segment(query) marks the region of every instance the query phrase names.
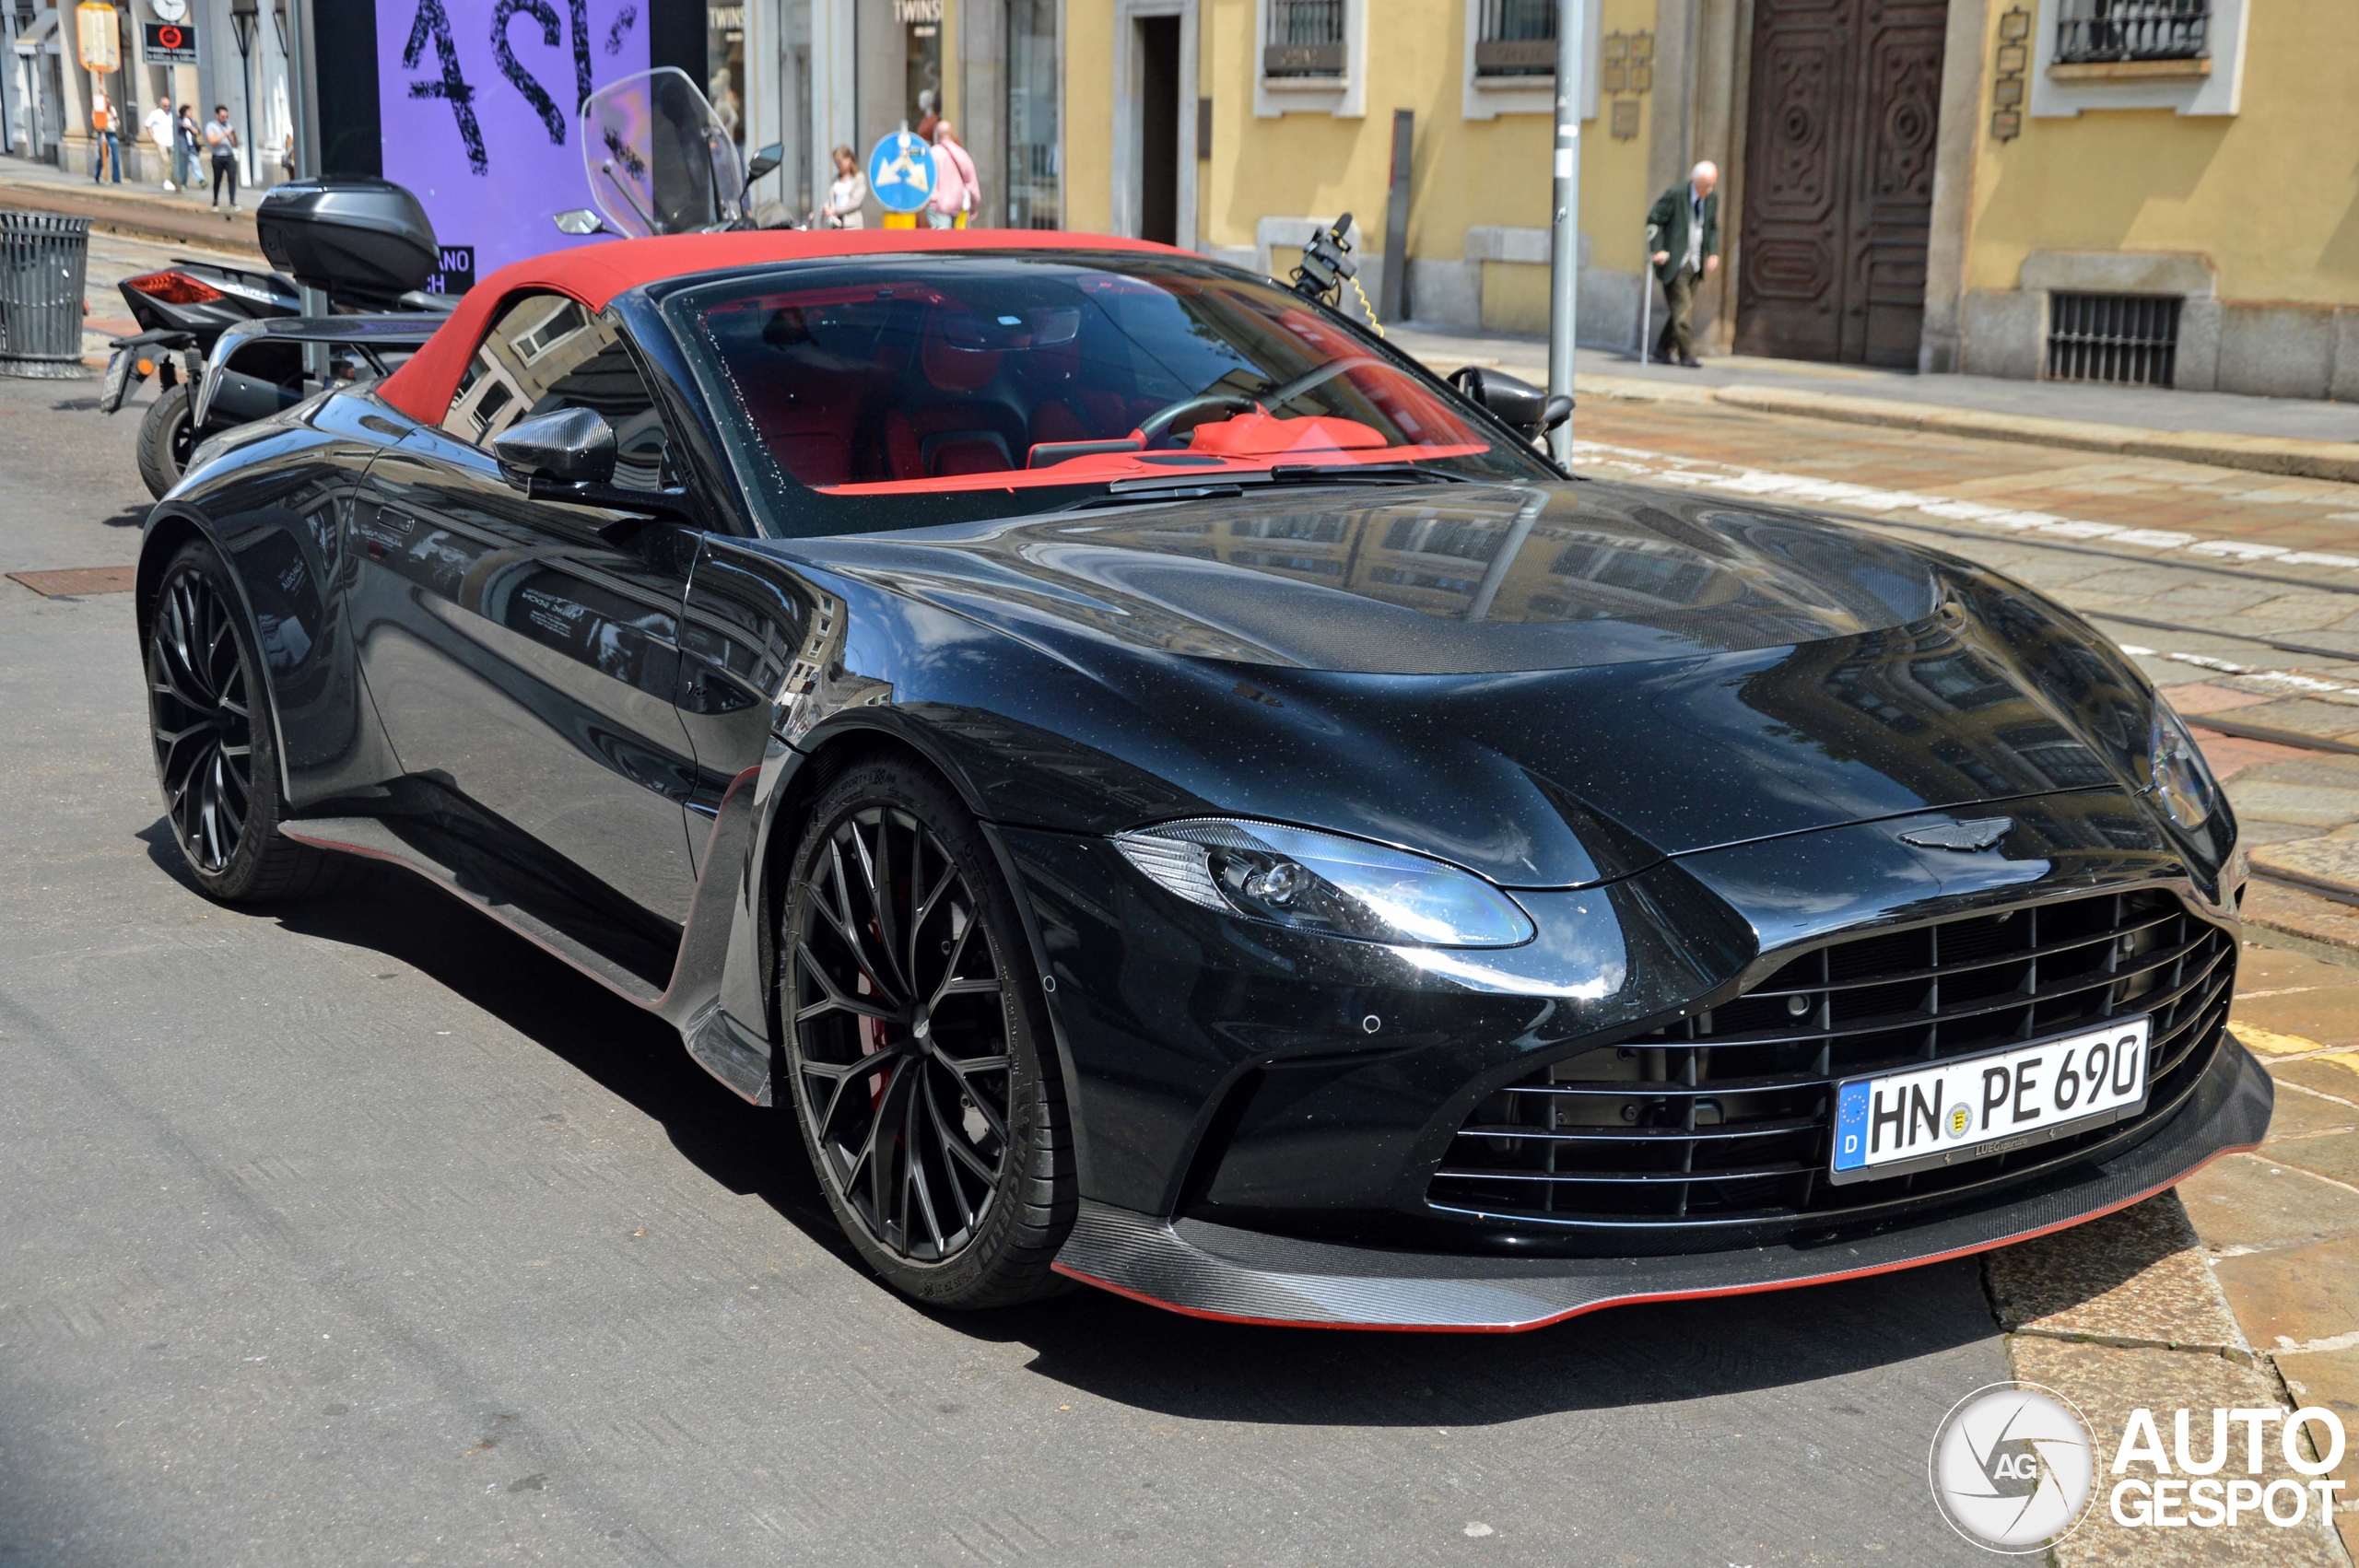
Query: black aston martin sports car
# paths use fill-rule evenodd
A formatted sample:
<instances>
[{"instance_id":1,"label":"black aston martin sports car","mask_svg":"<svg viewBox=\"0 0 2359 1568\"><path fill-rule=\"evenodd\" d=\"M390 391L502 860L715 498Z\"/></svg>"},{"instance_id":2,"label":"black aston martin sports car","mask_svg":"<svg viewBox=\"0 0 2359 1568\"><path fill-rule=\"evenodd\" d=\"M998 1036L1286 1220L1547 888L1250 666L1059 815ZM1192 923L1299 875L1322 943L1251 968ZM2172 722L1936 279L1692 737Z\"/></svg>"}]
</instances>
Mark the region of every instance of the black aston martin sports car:
<instances>
[{"instance_id":1,"label":"black aston martin sports car","mask_svg":"<svg viewBox=\"0 0 2359 1568\"><path fill-rule=\"evenodd\" d=\"M1074 1279L1207 1316L1332 1326L1520 1329L1619 1302L1761 1290L1887 1270L1998 1246L2126 1205L2263 1136L2269 1082L2226 1032L2244 874L2229 811L2181 722L2103 636L2039 594L1966 562L1745 498L1572 478L1538 454L1530 389L1452 386L1303 294L1160 246L1074 236L841 232L616 241L518 265L489 278L404 368L207 442L149 520L136 588L158 766L172 829L204 888L230 902L290 895L360 855L423 875L677 1026L696 1061L779 1117L860 1253L897 1289L945 1307L1021 1302Z\"/></svg>"}]
</instances>

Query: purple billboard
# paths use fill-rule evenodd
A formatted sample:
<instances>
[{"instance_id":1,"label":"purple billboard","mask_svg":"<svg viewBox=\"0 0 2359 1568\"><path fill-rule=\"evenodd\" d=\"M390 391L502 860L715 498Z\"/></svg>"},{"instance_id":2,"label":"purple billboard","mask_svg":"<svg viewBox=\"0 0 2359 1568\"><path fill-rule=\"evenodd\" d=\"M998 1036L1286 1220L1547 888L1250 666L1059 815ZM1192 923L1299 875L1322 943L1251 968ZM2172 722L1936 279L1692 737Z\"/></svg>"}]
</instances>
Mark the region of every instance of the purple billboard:
<instances>
[{"instance_id":1,"label":"purple billboard","mask_svg":"<svg viewBox=\"0 0 2359 1568\"><path fill-rule=\"evenodd\" d=\"M647 9L655 0L379 0L376 10L383 175L415 192L428 211L442 251L442 269L431 287L459 293L499 265L559 248L595 241L559 234L551 221L557 212L591 205L580 141L580 105L594 88L649 67Z\"/></svg>"}]
</instances>

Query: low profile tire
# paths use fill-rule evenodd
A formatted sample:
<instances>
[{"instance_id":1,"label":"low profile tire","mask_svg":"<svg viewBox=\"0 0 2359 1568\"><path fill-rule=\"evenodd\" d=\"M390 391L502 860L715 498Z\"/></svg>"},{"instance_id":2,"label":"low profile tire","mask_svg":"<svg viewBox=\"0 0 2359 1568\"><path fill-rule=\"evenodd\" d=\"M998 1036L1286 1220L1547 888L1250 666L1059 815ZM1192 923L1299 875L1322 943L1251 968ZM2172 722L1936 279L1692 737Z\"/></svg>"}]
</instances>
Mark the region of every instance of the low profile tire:
<instances>
[{"instance_id":1,"label":"low profile tire","mask_svg":"<svg viewBox=\"0 0 2359 1568\"><path fill-rule=\"evenodd\" d=\"M154 498L161 499L182 474L194 443L189 383L182 381L163 390L144 415L137 439L137 463L141 478Z\"/></svg>"},{"instance_id":2,"label":"low profile tire","mask_svg":"<svg viewBox=\"0 0 2359 1568\"><path fill-rule=\"evenodd\" d=\"M796 853L779 944L782 1059L793 1117L829 1205L855 1248L889 1284L924 1305L982 1309L1037 1299L1063 1288L1049 1265L1072 1223L1075 1201L1062 1085L1039 1001L1039 984L1014 904L981 832L958 801L932 776L905 764L876 762L858 766L826 790Z\"/></svg>"},{"instance_id":3,"label":"low profile tire","mask_svg":"<svg viewBox=\"0 0 2359 1568\"><path fill-rule=\"evenodd\" d=\"M169 563L157 590L145 650L153 747L169 822L194 875L205 895L226 903L263 902L316 891L343 869L337 859L280 836L281 804L276 745L257 656L228 572L209 544L191 541Z\"/></svg>"}]
</instances>

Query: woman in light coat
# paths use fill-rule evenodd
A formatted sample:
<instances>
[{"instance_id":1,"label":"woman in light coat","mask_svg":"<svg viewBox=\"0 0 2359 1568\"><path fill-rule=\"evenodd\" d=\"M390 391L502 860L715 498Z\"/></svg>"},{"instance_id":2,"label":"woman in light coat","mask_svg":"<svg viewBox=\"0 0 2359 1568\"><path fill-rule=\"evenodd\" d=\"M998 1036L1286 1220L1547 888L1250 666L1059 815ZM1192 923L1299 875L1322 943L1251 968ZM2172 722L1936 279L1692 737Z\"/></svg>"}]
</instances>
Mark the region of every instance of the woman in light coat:
<instances>
[{"instance_id":1,"label":"woman in light coat","mask_svg":"<svg viewBox=\"0 0 2359 1568\"><path fill-rule=\"evenodd\" d=\"M821 210L825 227L855 229L864 228L863 207L868 195L867 183L858 166L852 148L847 145L839 145L832 150L838 176L830 185L828 199Z\"/></svg>"}]
</instances>

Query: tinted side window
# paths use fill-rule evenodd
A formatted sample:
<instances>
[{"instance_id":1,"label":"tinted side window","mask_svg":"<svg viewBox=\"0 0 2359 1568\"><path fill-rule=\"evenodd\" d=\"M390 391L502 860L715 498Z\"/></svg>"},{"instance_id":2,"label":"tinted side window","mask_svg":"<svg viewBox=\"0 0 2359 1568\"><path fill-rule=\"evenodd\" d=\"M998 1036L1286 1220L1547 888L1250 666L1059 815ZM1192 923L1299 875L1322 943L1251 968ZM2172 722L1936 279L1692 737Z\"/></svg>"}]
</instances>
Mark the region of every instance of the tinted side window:
<instances>
[{"instance_id":1,"label":"tinted side window","mask_svg":"<svg viewBox=\"0 0 2359 1568\"><path fill-rule=\"evenodd\" d=\"M617 434L617 486L650 489L662 485L663 435L654 404L611 322L590 314L579 302L555 293L534 293L511 301L491 326L464 375L441 427L468 442L485 446L523 417L569 407L586 407L604 415Z\"/></svg>"}]
</instances>

